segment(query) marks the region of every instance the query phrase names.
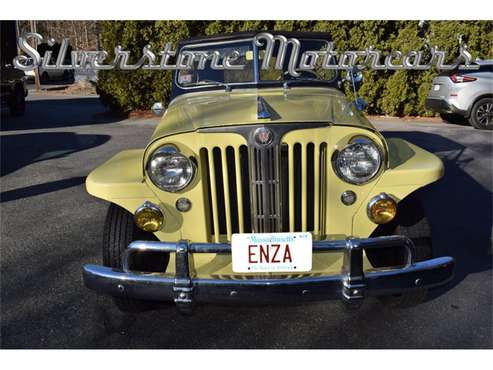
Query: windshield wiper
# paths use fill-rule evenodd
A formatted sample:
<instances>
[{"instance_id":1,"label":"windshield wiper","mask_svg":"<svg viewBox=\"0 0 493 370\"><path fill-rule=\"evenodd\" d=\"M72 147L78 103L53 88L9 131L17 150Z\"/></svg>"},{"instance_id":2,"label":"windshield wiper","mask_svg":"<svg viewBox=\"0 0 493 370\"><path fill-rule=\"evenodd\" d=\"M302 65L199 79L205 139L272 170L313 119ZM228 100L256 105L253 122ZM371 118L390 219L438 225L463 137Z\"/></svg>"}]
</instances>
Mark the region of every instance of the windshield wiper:
<instances>
[{"instance_id":1,"label":"windshield wiper","mask_svg":"<svg viewBox=\"0 0 493 370\"><path fill-rule=\"evenodd\" d=\"M202 80L198 82L197 85L206 84L212 84L218 86L223 86L227 92L231 91L231 87L229 84L218 81L212 80Z\"/></svg>"}]
</instances>

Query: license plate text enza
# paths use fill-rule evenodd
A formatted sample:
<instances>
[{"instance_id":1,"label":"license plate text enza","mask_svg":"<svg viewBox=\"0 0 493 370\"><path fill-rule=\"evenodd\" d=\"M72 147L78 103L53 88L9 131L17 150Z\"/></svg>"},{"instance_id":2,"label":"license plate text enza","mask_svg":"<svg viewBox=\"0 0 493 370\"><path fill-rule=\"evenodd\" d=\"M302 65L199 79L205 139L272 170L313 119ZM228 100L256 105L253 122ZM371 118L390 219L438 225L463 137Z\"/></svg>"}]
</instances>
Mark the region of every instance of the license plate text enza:
<instances>
[{"instance_id":1,"label":"license plate text enza","mask_svg":"<svg viewBox=\"0 0 493 370\"><path fill-rule=\"evenodd\" d=\"M295 272L310 271L312 266L312 238L311 233L303 232L295 233L263 233L241 234L233 234L231 243L233 272Z\"/></svg>"},{"instance_id":2,"label":"license plate text enza","mask_svg":"<svg viewBox=\"0 0 493 370\"><path fill-rule=\"evenodd\" d=\"M292 258L290 250L289 244L257 244L249 244L248 247L248 263L252 264L261 263L283 263L292 262Z\"/></svg>"}]
</instances>

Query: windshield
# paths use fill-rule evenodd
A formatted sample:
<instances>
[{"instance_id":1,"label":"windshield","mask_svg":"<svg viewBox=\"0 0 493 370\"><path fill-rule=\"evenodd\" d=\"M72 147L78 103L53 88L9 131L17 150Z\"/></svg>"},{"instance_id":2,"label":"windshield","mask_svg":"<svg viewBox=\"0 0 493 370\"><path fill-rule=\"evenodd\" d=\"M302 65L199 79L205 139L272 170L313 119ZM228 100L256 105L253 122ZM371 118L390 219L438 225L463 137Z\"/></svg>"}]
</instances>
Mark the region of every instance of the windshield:
<instances>
[{"instance_id":1,"label":"windshield","mask_svg":"<svg viewBox=\"0 0 493 370\"><path fill-rule=\"evenodd\" d=\"M193 58L193 68L178 71L176 81L177 86L183 89L220 85L233 86L243 84L262 83L266 84L290 82L333 82L337 77L337 72L333 70L322 69L323 57L309 57L316 59L307 61L314 65L314 69L307 71L296 70L301 75L294 77L287 71L293 48L291 44L287 46L281 70L274 69L278 60L279 42L275 43L267 70L260 68L266 55L264 46L254 47L252 39L223 42L186 46L181 49L182 53L188 51L210 53L216 50L216 64L223 65L227 57L231 58L232 53L236 51L238 54L234 59L230 59L232 65L244 65L243 70L220 70L212 68L213 58L202 61L198 58ZM328 49L329 44L326 40L300 39L301 46L295 65L299 65L301 55L306 51L324 51ZM203 62L203 70L197 67ZM254 63L257 55L258 63ZM258 76L255 75L258 69Z\"/></svg>"},{"instance_id":2,"label":"windshield","mask_svg":"<svg viewBox=\"0 0 493 370\"><path fill-rule=\"evenodd\" d=\"M260 80L268 82L291 81L311 81L309 80L332 82L337 76L335 70L322 69L323 57L318 57L310 56L306 62L309 64L313 63L314 67L312 70L302 70L296 69L300 76L295 77L290 74L288 70L289 63L292 56L292 46L288 45L282 64L282 70L274 68L279 58L283 57L278 54L279 50L279 46L277 42L273 49L272 56L269 65L269 69L260 69ZM326 40L300 39L300 48L297 60L295 60L295 66L299 65L300 61L300 57L304 52L309 51L313 52L326 51L329 45ZM259 57L259 63L261 66L266 55L265 50L265 46L261 46L258 51Z\"/></svg>"},{"instance_id":3,"label":"windshield","mask_svg":"<svg viewBox=\"0 0 493 370\"><path fill-rule=\"evenodd\" d=\"M253 46L252 42L245 41L241 42L236 41L230 42L212 43L199 46L183 47L182 51L218 52L217 64L222 65L226 57L237 51L240 55L230 64L234 65L247 65L243 70L218 70L211 67L212 60L206 60L203 69L197 68L201 61L196 57L193 61L194 68L179 71L177 75L177 85L183 88L197 87L218 84L229 84L254 82L254 72L253 58L248 58L253 52Z\"/></svg>"}]
</instances>

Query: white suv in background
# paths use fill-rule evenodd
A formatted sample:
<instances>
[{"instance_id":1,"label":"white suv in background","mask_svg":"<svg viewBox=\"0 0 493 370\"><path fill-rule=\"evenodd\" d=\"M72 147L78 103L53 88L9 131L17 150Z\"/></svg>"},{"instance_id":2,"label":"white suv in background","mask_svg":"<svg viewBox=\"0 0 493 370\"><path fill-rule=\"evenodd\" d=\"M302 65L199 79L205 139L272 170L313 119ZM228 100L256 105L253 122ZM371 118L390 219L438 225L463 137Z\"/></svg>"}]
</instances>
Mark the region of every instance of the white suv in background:
<instances>
[{"instance_id":1,"label":"white suv in background","mask_svg":"<svg viewBox=\"0 0 493 370\"><path fill-rule=\"evenodd\" d=\"M433 83L426 100L426 108L439 113L443 120L453 123L459 123L466 118L474 128L481 129L493 129L493 59L479 62L480 68L473 71L469 70L454 70L441 73L433 79Z\"/></svg>"}]
</instances>

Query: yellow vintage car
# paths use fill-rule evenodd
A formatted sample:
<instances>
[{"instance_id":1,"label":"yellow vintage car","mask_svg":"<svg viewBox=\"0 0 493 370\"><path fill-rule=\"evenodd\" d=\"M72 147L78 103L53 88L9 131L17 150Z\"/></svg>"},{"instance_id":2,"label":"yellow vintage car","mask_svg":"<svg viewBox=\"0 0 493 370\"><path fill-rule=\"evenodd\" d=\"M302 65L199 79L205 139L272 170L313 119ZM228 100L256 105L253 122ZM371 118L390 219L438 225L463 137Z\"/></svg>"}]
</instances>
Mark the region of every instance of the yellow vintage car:
<instances>
[{"instance_id":1,"label":"yellow vintage car","mask_svg":"<svg viewBox=\"0 0 493 370\"><path fill-rule=\"evenodd\" d=\"M120 152L87 176L86 186L89 193L110 203L105 225L102 265L84 265L83 272L85 286L98 292L111 295L120 309L134 311L152 307L152 301L173 301L181 312L190 313L196 303L283 303L333 299L341 299L350 306L358 306L367 297L377 297L385 304L400 308L416 304L424 299L428 289L447 282L452 278L455 264L452 257L433 257L430 228L416 191L443 176L443 163L434 155L402 139L385 139L341 91L342 73L321 69L303 70L294 78L288 70L289 48L281 69L261 67L267 51L255 40L255 32L190 39L179 43L178 51L214 51L222 58L235 49L245 69L231 70L192 67L175 71L173 79L173 96L146 148ZM299 39L302 50L326 50L331 37L323 33L284 33L283 37ZM158 114L164 111L162 103L153 107ZM280 47L271 51L274 64ZM351 73L353 85L357 79Z\"/></svg>"}]
</instances>

